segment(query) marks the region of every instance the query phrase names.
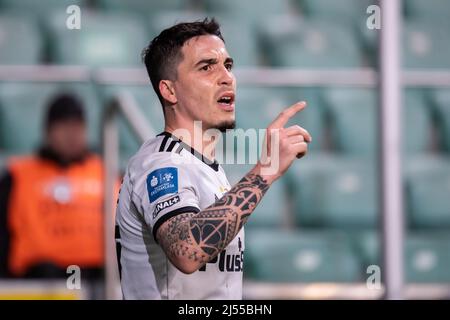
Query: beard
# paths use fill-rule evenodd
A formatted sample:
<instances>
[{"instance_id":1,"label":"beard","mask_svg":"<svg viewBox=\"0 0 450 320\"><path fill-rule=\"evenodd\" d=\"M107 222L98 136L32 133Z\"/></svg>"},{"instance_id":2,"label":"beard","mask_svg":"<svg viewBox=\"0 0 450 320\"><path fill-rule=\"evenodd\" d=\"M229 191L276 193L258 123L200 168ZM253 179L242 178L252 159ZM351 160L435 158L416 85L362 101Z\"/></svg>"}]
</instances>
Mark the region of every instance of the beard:
<instances>
[{"instance_id":1,"label":"beard","mask_svg":"<svg viewBox=\"0 0 450 320\"><path fill-rule=\"evenodd\" d=\"M220 131L222 133L226 132L226 130L230 130L235 129L236 124L235 120L231 120L229 121L225 121L217 125L215 128L216 129Z\"/></svg>"}]
</instances>

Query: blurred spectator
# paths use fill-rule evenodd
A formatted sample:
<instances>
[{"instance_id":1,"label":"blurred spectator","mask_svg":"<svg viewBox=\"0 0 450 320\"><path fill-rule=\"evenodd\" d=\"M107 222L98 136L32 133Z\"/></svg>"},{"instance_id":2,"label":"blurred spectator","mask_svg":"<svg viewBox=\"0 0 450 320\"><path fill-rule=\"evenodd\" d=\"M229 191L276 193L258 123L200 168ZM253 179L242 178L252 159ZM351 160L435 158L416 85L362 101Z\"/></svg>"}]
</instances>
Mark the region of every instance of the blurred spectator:
<instances>
[{"instance_id":1,"label":"blurred spectator","mask_svg":"<svg viewBox=\"0 0 450 320\"><path fill-rule=\"evenodd\" d=\"M69 265L78 265L82 270L83 277L94 278L101 275L103 262L102 199L103 195L102 180L102 166L101 159L88 151L85 116L82 104L77 98L69 94L60 94L49 105L45 121L45 141L35 155L12 158L8 164L6 172L0 175L0 277L52 278L67 277L66 270Z\"/></svg>"}]
</instances>

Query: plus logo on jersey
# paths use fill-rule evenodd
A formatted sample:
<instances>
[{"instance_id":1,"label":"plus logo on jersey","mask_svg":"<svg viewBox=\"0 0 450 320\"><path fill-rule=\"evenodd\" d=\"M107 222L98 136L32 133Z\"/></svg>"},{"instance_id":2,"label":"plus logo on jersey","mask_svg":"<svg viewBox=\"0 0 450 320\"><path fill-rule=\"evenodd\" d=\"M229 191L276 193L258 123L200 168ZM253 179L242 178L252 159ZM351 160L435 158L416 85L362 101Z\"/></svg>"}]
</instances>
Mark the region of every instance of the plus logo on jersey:
<instances>
[{"instance_id":1,"label":"plus logo on jersey","mask_svg":"<svg viewBox=\"0 0 450 320\"><path fill-rule=\"evenodd\" d=\"M242 244L241 239L242 238L238 237L238 242L239 254L227 254L226 250L223 250L221 253L201 268L200 267L199 271L206 271L206 265L209 264L218 264L218 268L220 272L243 272L244 252L242 249Z\"/></svg>"},{"instance_id":2,"label":"plus logo on jersey","mask_svg":"<svg viewBox=\"0 0 450 320\"><path fill-rule=\"evenodd\" d=\"M153 213L153 218L154 220L161 210L168 208L180 202L180 199L178 195L175 196L164 201L158 203Z\"/></svg>"}]
</instances>

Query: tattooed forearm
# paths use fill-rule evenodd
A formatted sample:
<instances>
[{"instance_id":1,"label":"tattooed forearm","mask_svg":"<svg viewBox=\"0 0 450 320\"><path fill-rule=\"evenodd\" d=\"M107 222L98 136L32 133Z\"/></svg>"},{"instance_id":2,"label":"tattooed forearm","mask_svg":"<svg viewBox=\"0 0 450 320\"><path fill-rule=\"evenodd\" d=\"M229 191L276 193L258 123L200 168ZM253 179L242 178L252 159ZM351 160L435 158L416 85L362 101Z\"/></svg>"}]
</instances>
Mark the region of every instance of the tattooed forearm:
<instances>
[{"instance_id":1,"label":"tattooed forearm","mask_svg":"<svg viewBox=\"0 0 450 320\"><path fill-rule=\"evenodd\" d=\"M215 203L190 219L189 225L190 231L195 243L209 256L214 256L222 250L232 241L262 198L269 187L259 175L249 174L240 181L228 192L220 199Z\"/></svg>"},{"instance_id":2,"label":"tattooed forearm","mask_svg":"<svg viewBox=\"0 0 450 320\"><path fill-rule=\"evenodd\" d=\"M168 256L171 258L187 257L192 260L201 263L205 263L209 261L219 254L234 238L245 223L268 189L269 185L261 176L253 173L249 173L221 198L209 207L196 214L193 213L181 214L167 221L158 231L158 240Z\"/></svg>"}]
</instances>

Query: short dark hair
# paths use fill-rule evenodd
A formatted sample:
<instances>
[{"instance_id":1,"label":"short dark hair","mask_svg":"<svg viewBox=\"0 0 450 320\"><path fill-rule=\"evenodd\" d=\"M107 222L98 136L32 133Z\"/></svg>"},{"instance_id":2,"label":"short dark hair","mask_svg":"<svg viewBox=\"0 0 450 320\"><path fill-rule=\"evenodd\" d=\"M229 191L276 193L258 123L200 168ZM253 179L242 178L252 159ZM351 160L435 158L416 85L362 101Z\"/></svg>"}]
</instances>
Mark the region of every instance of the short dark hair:
<instances>
[{"instance_id":1,"label":"short dark hair","mask_svg":"<svg viewBox=\"0 0 450 320\"><path fill-rule=\"evenodd\" d=\"M48 129L55 123L72 119L77 120L81 122L85 122L85 115L82 101L75 95L71 93L67 92L63 92L56 95L52 97L48 105L45 121L45 128Z\"/></svg>"},{"instance_id":2,"label":"short dark hair","mask_svg":"<svg viewBox=\"0 0 450 320\"><path fill-rule=\"evenodd\" d=\"M152 85L164 109L164 100L159 90L159 82L164 79L172 80L176 80L177 75L176 70L179 63L183 59L181 49L188 40L195 37L205 35L215 35L225 42L221 33L219 23L214 19L205 18L203 21L187 22L177 24L164 30L156 37L149 44L142 52L142 59L145 64Z\"/></svg>"}]
</instances>

